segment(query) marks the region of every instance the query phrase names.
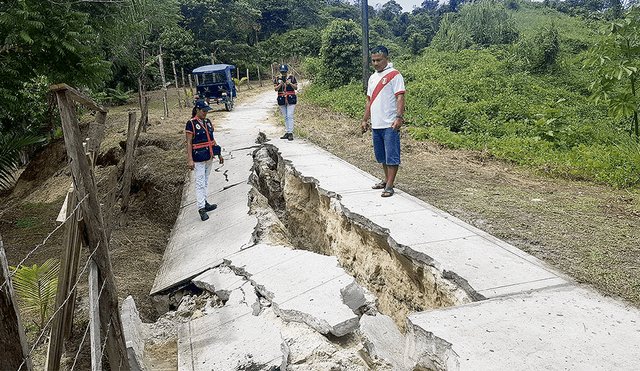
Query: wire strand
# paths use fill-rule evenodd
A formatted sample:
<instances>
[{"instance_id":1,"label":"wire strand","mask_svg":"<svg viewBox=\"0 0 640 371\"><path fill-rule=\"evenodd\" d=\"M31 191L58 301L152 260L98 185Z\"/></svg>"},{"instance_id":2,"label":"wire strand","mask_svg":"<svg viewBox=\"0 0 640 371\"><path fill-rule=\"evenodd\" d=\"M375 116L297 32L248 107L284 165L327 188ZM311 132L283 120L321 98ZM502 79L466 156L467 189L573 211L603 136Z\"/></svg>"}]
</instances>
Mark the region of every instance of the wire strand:
<instances>
[{"instance_id":1,"label":"wire strand","mask_svg":"<svg viewBox=\"0 0 640 371\"><path fill-rule=\"evenodd\" d=\"M78 359L81 350L83 345L86 338L86 336L90 328L91 320L92 319L90 319L86 329L83 336L82 340L78 348L78 350L74 359L74 362L70 370L71 371L73 371ZM99 300L101 296L106 283L104 280L98 295ZM100 358L101 361L102 356L102 352ZM90 303L91 306L95 303ZM97 307L94 307L94 311L95 309Z\"/></svg>"},{"instance_id":2,"label":"wire strand","mask_svg":"<svg viewBox=\"0 0 640 371\"><path fill-rule=\"evenodd\" d=\"M45 329L49 327L49 325L57 314L65 305L68 302L81 279L77 279L74 285L70 291L68 295L63 302L51 316L43 328L38 338L29 352L29 356L34 351L36 347L40 342L45 333ZM95 253L99 247L99 243L88 258L86 263L82 270L78 276L79 278L85 272L90 262L92 257ZM23 362L18 369L19 371L22 366L26 360L23 360Z\"/></svg>"},{"instance_id":3,"label":"wire strand","mask_svg":"<svg viewBox=\"0 0 640 371\"><path fill-rule=\"evenodd\" d=\"M15 269L10 273L9 278L11 278L15 275L18 270L29 257L39 249L44 246L50 237L59 229L66 224L70 217L74 215L80 206L87 198L89 194L86 194L84 198L79 202L74 209L64 221L51 232L49 234L43 241L42 243L36 246L33 250L29 252L19 264L15 266ZM0 290L4 289L5 285L8 285L9 280L7 280L0 286Z\"/></svg>"}]
</instances>

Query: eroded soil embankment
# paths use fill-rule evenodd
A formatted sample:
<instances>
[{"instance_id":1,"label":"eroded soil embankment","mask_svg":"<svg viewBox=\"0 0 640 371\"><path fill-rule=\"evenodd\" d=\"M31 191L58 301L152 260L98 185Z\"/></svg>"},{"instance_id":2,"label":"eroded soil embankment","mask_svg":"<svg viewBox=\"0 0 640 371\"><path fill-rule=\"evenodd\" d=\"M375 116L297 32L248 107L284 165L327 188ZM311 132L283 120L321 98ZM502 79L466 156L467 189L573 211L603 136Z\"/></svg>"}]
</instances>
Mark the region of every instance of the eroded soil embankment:
<instances>
[{"instance_id":1,"label":"eroded soil embankment","mask_svg":"<svg viewBox=\"0 0 640 371\"><path fill-rule=\"evenodd\" d=\"M254 152L254 164L250 181L256 187L251 197L251 210L259 216L260 224L256 232L257 238L273 244L284 244L296 249L302 249L326 255L336 256L344 270L352 275L360 285L368 289L377 297L380 312L392 317L399 328L404 331L406 316L411 313L457 305L473 301L472 294L444 276L427 256L407 253L409 248L397 244L389 235L388 231L359 215L350 212L340 204L340 196L319 188L316 180L303 176L281 157L276 147L268 143Z\"/></svg>"}]
</instances>

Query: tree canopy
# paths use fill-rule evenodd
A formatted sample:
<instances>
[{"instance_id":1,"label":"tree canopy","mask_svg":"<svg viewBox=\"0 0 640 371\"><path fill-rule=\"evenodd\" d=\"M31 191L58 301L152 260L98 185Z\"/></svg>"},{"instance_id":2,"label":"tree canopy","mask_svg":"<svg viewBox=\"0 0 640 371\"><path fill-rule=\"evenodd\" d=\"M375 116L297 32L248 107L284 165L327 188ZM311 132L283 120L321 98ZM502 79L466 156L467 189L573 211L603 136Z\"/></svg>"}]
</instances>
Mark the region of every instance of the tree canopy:
<instances>
[{"instance_id":1,"label":"tree canopy","mask_svg":"<svg viewBox=\"0 0 640 371\"><path fill-rule=\"evenodd\" d=\"M0 108L0 133L28 136L54 132L56 118L47 102L49 84L63 82L93 94L111 88L136 90L140 78L149 78L151 88L159 86L157 67L152 58L162 52L165 58L188 71L200 65L213 63L233 63L242 71L269 70L270 64L307 59L317 79L332 86L338 86L360 76L361 2L352 3L346 0L131 0L108 1L96 0L60 0L55 1L9 0L0 3ZM524 31L516 26L513 15L524 13L523 9L551 9L592 24L622 19L626 4L616 0L546 0L541 3L523 0L485 1L450 0L444 3L426 0L408 13L394 0L375 7L369 6L370 46L385 44L396 58L417 58L430 48L446 51L503 47L505 58L514 58L529 72L543 74L554 67L565 46L579 52L591 46L588 38L564 35L548 24ZM144 54L148 59L143 69Z\"/></svg>"}]
</instances>

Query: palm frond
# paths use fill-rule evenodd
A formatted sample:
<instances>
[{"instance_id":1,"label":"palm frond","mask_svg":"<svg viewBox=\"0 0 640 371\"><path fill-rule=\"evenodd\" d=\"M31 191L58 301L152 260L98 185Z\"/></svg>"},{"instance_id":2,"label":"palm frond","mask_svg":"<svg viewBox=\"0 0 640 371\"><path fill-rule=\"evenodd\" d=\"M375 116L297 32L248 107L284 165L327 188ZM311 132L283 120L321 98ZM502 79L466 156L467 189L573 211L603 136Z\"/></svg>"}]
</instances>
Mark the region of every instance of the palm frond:
<instances>
[{"instance_id":1,"label":"palm frond","mask_svg":"<svg viewBox=\"0 0 640 371\"><path fill-rule=\"evenodd\" d=\"M24 265L16 269L12 267L15 273L12 279L13 283L14 289L20 300L21 306L24 311L37 314L39 321L38 326L42 329L47 321L53 308L57 290L58 276L60 266L58 260L50 259L40 266L36 264L30 267Z\"/></svg>"}]
</instances>

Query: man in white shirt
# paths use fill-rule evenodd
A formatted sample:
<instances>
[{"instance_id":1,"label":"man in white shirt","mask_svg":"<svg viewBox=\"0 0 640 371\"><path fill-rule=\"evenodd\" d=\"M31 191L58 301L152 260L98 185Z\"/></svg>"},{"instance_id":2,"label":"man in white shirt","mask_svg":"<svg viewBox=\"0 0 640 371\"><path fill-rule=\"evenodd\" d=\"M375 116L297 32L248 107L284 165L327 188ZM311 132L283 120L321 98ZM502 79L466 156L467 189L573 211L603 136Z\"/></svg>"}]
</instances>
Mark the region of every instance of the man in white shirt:
<instances>
[{"instance_id":1,"label":"man in white shirt","mask_svg":"<svg viewBox=\"0 0 640 371\"><path fill-rule=\"evenodd\" d=\"M393 185L400 163L400 141L399 130L404 122L403 113L404 115L405 102L404 98L405 88L403 77L389 62L389 57L387 48L383 46L377 46L371 52L372 63L375 71L370 77L368 82L367 99L364 116L362 122L362 133L368 129L368 120L371 119L371 123L374 151L376 159L383 167L385 179L371 188L375 189L383 189L381 197L391 197L394 193Z\"/></svg>"}]
</instances>

